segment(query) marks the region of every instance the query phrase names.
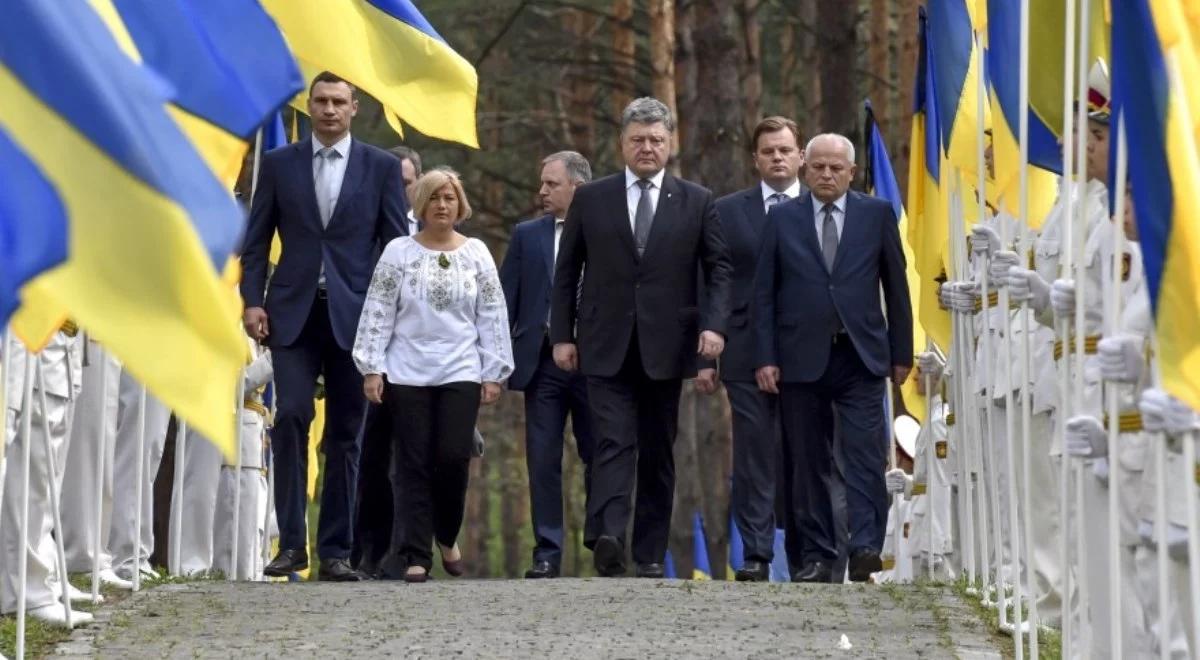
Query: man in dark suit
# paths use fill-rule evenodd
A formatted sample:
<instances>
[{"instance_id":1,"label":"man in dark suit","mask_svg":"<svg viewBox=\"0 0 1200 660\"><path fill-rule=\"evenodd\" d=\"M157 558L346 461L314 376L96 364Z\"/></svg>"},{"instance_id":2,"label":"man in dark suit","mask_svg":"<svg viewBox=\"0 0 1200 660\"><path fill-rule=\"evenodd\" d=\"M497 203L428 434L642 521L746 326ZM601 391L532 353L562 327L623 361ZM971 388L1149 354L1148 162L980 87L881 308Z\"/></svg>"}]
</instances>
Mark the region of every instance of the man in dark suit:
<instances>
[{"instance_id":1,"label":"man in dark suit","mask_svg":"<svg viewBox=\"0 0 1200 660\"><path fill-rule=\"evenodd\" d=\"M633 515L632 554L640 577L662 577L674 494L673 450L682 378L695 376L698 358L713 360L721 353L730 305L731 265L710 190L665 173L675 123L668 107L653 98L640 98L630 103L623 113L620 143L626 170L578 188L567 216L555 269L550 332L555 364L569 372L579 368L587 378L595 447L587 514L595 526L594 537L585 538L601 576L624 575L624 535L629 520L635 480L637 499ZM702 270L707 292L706 307L698 308L698 276ZM582 294L576 290L583 271Z\"/></svg>"},{"instance_id":2,"label":"man in dark suit","mask_svg":"<svg viewBox=\"0 0 1200 660\"><path fill-rule=\"evenodd\" d=\"M583 156L570 150L550 155L542 161L540 196L545 216L517 224L500 272L512 327L515 368L507 383L511 390L524 391L526 452L534 536L533 563L525 578L551 578L559 575L564 540L562 486L563 430L570 413L579 456L584 465L585 486L589 485L593 444L585 378L581 373L564 371L554 363L549 338L550 297L554 263L567 213L577 186L591 181L591 166Z\"/></svg>"},{"instance_id":3,"label":"man in dark suit","mask_svg":"<svg viewBox=\"0 0 1200 660\"><path fill-rule=\"evenodd\" d=\"M841 135L827 134L814 137L806 148L806 180L812 193L773 207L769 214L755 282L755 325L758 355L756 377L761 390L779 394L784 436L803 483L796 483L804 543L804 567L793 580L827 582L838 553L831 498L833 430L829 408L835 406L841 441L839 447L845 473L850 542L850 580L863 581L879 569L888 502L884 476L889 437L883 411L886 377L902 384L912 364L912 315L897 220L888 202L848 190L855 171L853 143ZM881 308L880 287L887 314Z\"/></svg>"},{"instance_id":4,"label":"man in dark suit","mask_svg":"<svg viewBox=\"0 0 1200 660\"><path fill-rule=\"evenodd\" d=\"M263 572L280 577L308 567L305 524L308 429L314 414L313 398L318 376L324 375L326 419L322 444L325 460L317 551L321 559L319 578L329 580L356 580L362 577L349 563L359 452L359 437L366 407L361 378L350 356L365 295L381 247L404 230L405 201L399 161L387 153L351 138L349 128L358 107L351 84L325 71L310 86L308 108L313 121L312 138L269 152L263 159L241 258L243 273L241 293L246 305L243 320L248 334L272 348L277 399L272 445L275 467L275 502L280 534L280 551ZM267 290L268 253L276 230L284 248Z\"/></svg>"},{"instance_id":5,"label":"man in dark suit","mask_svg":"<svg viewBox=\"0 0 1200 660\"><path fill-rule=\"evenodd\" d=\"M716 205L733 263L733 307L727 330L727 343L719 364L719 380L724 383L732 413L733 453L732 516L744 543L744 562L735 575L739 581L768 581L769 567L774 555L776 488L790 494L791 479L779 461L781 439L777 396L759 390L755 378L755 332L749 321L759 250L769 208L807 192L798 178L803 159L796 122L783 117L767 117L756 126L752 139L752 159L761 180L755 186L718 199ZM704 394L717 390L718 369L712 364L704 364L697 374L696 387ZM790 548L800 537L792 506L785 506L780 519Z\"/></svg>"}]
</instances>

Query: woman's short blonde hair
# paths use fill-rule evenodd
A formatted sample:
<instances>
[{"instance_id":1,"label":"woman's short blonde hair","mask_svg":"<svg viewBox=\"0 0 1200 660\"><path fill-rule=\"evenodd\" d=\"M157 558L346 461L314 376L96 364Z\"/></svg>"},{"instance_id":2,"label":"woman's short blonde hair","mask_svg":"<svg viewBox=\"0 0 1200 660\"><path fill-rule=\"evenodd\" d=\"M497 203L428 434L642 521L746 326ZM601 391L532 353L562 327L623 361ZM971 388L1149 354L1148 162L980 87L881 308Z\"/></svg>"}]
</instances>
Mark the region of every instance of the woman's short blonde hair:
<instances>
[{"instance_id":1,"label":"woman's short blonde hair","mask_svg":"<svg viewBox=\"0 0 1200 660\"><path fill-rule=\"evenodd\" d=\"M452 186L459 200L458 216L455 222L462 222L471 216L472 211L460 179L457 174L451 170L443 169L434 169L425 173L413 183L411 200L414 216L420 221L424 221L424 215L435 192L448 184Z\"/></svg>"}]
</instances>

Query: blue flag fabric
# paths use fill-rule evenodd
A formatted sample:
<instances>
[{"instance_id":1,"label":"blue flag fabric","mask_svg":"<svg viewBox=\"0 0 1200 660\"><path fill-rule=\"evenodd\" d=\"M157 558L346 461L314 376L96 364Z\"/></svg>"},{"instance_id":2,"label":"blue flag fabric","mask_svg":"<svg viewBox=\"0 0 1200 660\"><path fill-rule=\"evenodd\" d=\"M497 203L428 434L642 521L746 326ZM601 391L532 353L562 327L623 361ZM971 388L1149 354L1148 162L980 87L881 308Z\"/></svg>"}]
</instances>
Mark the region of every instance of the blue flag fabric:
<instances>
[{"instance_id":1,"label":"blue flag fabric","mask_svg":"<svg viewBox=\"0 0 1200 660\"><path fill-rule=\"evenodd\" d=\"M15 144L4 130L0 127L0 171L4 172L4 182L0 187L0 323L5 324L18 305L20 288L29 280L67 258L67 219L64 204L37 165Z\"/></svg>"}]
</instances>

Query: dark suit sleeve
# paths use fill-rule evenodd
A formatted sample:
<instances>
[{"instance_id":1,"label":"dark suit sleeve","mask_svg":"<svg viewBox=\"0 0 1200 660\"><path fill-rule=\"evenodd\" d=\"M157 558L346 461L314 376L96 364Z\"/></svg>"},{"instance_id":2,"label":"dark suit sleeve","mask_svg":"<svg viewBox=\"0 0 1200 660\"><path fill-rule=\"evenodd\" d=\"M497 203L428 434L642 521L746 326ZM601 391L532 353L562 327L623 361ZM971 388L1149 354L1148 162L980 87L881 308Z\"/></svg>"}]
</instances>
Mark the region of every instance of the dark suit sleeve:
<instances>
[{"instance_id":1,"label":"dark suit sleeve","mask_svg":"<svg viewBox=\"0 0 1200 660\"><path fill-rule=\"evenodd\" d=\"M755 367L761 367L770 365L779 366L779 361L776 352L776 314L775 305L776 299L778 227L778 222L769 220L764 225L762 239L754 281L754 295L750 317L755 335Z\"/></svg>"},{"instance_id":2,"label":"dark suit sleeve","mask_svg":"<svg viewBox=\"0 0 1200 660\"><path fill-rule=\"evenodd\" d=\"M408 204L402 177L400 160L387 156L387 164L384 168L384 177L380 211L376 227L376 235L381 249L395 238L407 234L407 216Z\"/></svg>"},{"instance_id":3,"label":"dark suit sleeve","mask_svg":"<svg viewBox=\"0 0 1200 660\"><path fill-rule=\"evenodd\" d=\"M246 307L262 307L264 303L269 255L272 239L278 226L279 210L276 198L275 159L264 157L253 198L248 222L240 257L242 273L240 292Z\"/></svg>"},{"instance_id":4,"label":"dark suit sleeve","mask_svg":"<svg viewBox=\"0 0 1200 660\"><path fill-rule=\"evenodd\" d=\"M587 248L581 224L587 199L580 200L578 193L568 211L560 241L555 268L551 304L551 319L550 338L551 344L566 343L573 343L577 316L577 289L582 269L587 261Z\"/></svg>"},{"instance_id":5,"label":"dark suit sleeve","mask_svg":"<svg viewBox=\"0 0 1200 660\"><path fill-rule=\"evenodd\" d=\"M883 245L881 254L880 273L885 303L887 308L889 348L891 355L891 364L895 366L911 366L913 362L913 326L911 300L906 277L906 266L897 219L889 206L880 213L883 226Z\"/></svg>"},{"instance_id":6,"label":"dark suit sleeve","mask_svg":"<svg viewBox=\"0 0 1200 660\"><path fill-rule=\"evenodd\" d=\"M507 305L510 327L515 328L519 306L520 275L522 266L522 255L523 231L519 225L514 228L510 243L499 271L500 278Z\"/></svg>"},{"instance_id":7,"label":"dark suit sleeve","mask_svg":"<svg viewBox=\"0 0 1200 660\"><path fill-rule=\"evenodd\" d=\"M724 336L731 311L731 293L733 274L732 261L728 245L725 240L720 221L711 193L707 193L703 203L703 224L701 242L701 264L704 276L704 288L706 303L703 310L701 329L714 331Z\"/></svg>"}]
</instances>

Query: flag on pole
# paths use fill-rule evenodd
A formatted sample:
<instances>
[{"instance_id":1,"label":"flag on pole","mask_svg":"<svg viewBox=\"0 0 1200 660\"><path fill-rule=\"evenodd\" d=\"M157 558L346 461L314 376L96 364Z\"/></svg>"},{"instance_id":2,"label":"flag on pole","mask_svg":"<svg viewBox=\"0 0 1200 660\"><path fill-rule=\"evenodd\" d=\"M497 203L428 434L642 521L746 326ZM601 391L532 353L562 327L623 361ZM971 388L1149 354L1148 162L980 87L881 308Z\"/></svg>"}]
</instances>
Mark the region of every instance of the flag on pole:
<instances>
[{"instance_id":1,"label":"flag on pole","mask_svg":"<svg viewBox=\"0 0 1200 660\"><path fill-rule=\"evenodd\" d=\"M731 511L729 522L729 534L730 540L729 547L728 564L726 574L726 581L735 581L735 572L744 566L744 542L741 536L740 531L736 524L732 511Z\"/></svg>"},{"instance_id":2,"label":"flag on pole","mask_svg":"<svg viewBox=\"0 0 1200 660\"><path fill-rule=\"evenodd\" d=\"M216 268L232 251L243 221L229 192L224 190L165 109L169 100L161 84L122 52L89 4L10 0L0 30L0 128L40 171L65 211L67 260L26 284L21 293L22 305L32 300L46 308L67 310L165 403L233 456L232 405L246 348L240 328L228 317ZM7 174L0 181L0 199L24 195Z\"/></svg>"},{"instance_id":3,"label":"flag on pole","mask_svg":"<svg viewBox=\"0 0 1200 660\"><path fill-rule=\"evenodd\" d=\"M664 579L677 579L677 574L675 565L672 554L669 549L665 552L664 567Z\"/></svg>"},{"instance_id":4,"label":"flag on pole","mask_svg":"<svg viewBox=\"0 0 1200 660\"><path fill-rule=\"evenodd\" d=\"M387 122L402 135L401 119L425 135L478 147L475 112L478 83L475 67L450 47L410 0L261 0L264 7L273 16L286 37L307 79L326 69L347 80L381 102ZM297 107L307 113L306 92L296 102Z\"/></svg>"},{"instance_id":5,"label":"flag on pole","mask_svg":"<svg viewBox=\"0 0 1200 660\"><path fill-rule=\"evenodd\" d=\"M919 13L918 36L918 59L914 93L914 111L911 131L908 185L907 241L912 251L912 262L919 277L918 287L910 286L917 312L916 316L928 337L945 352L950 348L951 326L949 312L939 307L938 285L947 278L944 256L948 248L949 223L947 186L940 180L943 162L937 99L927 37L927 21L923 7Z\"/></svg>"},{"instance_id":6,"label":"flag on pole","mask_svg":"<svg viewBox=\"0 0 1200 660\"><path fill-rule=\"evenodd\" d=\"M942 148L951 163L973 178L978 169L977 132L979 124L990 125L989 106L984 104L984 116L980 117L978 112L979 76L974 25L986 21L986 10L975 6L973 0L928 0L927 55L933 78L936 82L937 116L940 128Z\"/></svg>"},{"instance_id":7,"label":"flag on pole","mask_svg":"<svg viewBox=\"0 0 1200 660\"><path fill-rule=\"evenodd\" d=\"M1029 104L1039 121L1051 130L1056 137L1061 137L1064 123L1063 112L1064 62L1066 14L1064 0L1029 0L1030 21L1029 58L1031 65L1037 67L1036 75L1029 75ZM1108 59L1108 35L1109 13L1107 0L1078 0L1088 3L1089 23L1086 35L1091 60L1101 57ZM1002 8L1008 12L1018 12L1020 3L1000 0L996 3L989 2L989 10L994 12L1002 3L1010 6ZM1031 162L1036 162L1031 148Z\"/></svg>"},{"instance_id":8,"label":"flag on pole","mask_svg":"<svg viewBox=\"0 0 1200 660\"><path fill-rule=\"evenodd\" d=\"M1200 92L1195 83L1200 75L1200 26L1188 20L1190 10L1178 0L1127 0L1113 5L1113 45L1113 114L1124 119L1129 149L1129 169L1138 233L1155 320L1163 388L1195 409L1200 409L1200 338L1195 329L1200 315L1200 197L1200 136L1197 121L1200 116Z\"/></svg>"},{"instance_id":9,"label":"flag on pole","mask_svg":"<svg viewBox=\"0 0 1200 660\"><path fill-rule=\"evenodd\" d=\"M19 288L40 273L60 263L67 258L67 218L64 204L51 183L39 168L11 139L0 126L0 168L4 173L3 181L0 185L0 325L7 324L10 316L17 307Z\"/></svg>"},{"instance_id":10,"label":"flag on pole","mask_svg":"<svg viewBox=\"0 0 1200 660\"><path fill-rule=\"evenodd\" d=\"M710 580L712 575L702 517L698 511L694 515L693 524L693 580Z\"/></svg>"},{"instance_id":11,"label":"flag on pole","mask_svg":"<svg viewBox=\"0 0 1200 660\"><path fill-rule=\"evenodd\" d=\"M916 268L914 254L908 238L909 223L903 204L898 184L883 137L876 122L871 105L868 100L865 104L866 123L864 132L867 142L865 179L868 192L889 202L898 220L903 252L906 264L906 277L914 309L920 309L920 277ZM917 392L918 378L914 376L907 379L900 389L908 413L919 420L923 420L926 406L924 397ZM925 350L926 336L918 315L913 316L913 345L918 350Z\"/></svg>"}]
</instances>

